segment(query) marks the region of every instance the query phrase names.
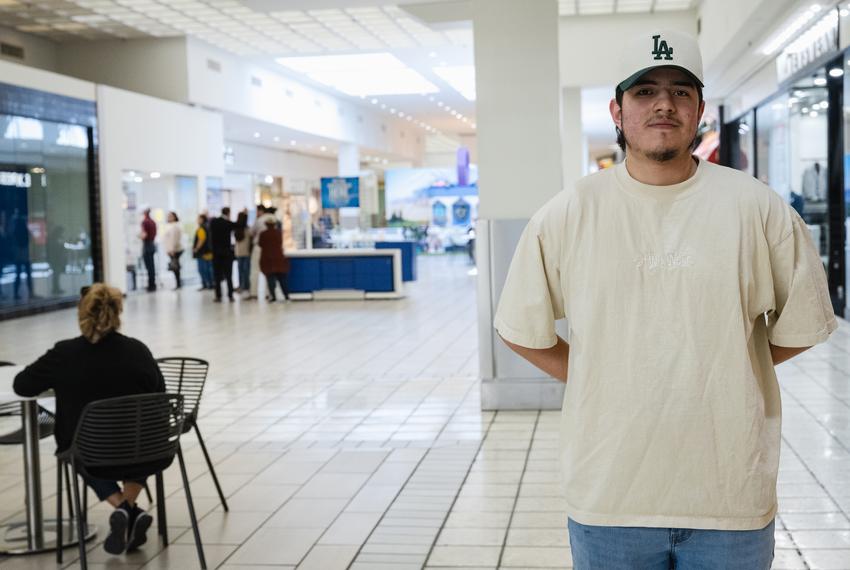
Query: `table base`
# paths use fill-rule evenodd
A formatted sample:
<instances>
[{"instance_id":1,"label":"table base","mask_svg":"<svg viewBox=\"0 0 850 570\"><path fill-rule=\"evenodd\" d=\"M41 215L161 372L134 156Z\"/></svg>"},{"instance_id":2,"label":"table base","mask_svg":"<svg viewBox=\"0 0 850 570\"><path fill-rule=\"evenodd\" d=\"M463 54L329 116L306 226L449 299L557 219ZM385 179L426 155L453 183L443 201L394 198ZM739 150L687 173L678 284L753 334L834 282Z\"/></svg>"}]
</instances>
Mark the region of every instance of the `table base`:
<instances>
[{"instance_id":1,"label":"table base","mask_svg":"<svg viewBox=\"0 0 850 570\"><path fill-rule=\"evenodd\" d=\"M27 522L12 523L0 526L0 554L7 555L16 555L31 554L55 551L57 547L56 540L57 520L44 520L43 526L44 532L44 542L39 548L30 548L28 544L27 529ZM63 520L63 548L78 545L76 521ZM97 533L97 526L88 524L85 539L87 541L95 537Z\"/></svg>"}]
</instances>

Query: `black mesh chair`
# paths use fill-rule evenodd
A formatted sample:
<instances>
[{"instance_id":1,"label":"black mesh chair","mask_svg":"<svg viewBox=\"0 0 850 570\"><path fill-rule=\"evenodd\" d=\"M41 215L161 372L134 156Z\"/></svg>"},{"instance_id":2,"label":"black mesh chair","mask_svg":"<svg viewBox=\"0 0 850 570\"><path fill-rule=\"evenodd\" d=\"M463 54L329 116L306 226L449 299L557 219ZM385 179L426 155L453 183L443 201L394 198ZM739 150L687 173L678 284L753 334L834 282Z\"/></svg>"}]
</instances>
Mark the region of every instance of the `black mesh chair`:
<instances>
[{"instance_id":1,"label":"black mesh chair","mask_svg":"<svg viewBox=\"0 0 850 570\"><path fill-rule=\"evenodd\" d=\"M183 434L194 429L225 512L229 510L227 503L197 423L198 409L209 368L209 363L201 359L189 357L165 357L157 359L160 369L165 379L166 389L168 393L184 395L185 417L183 428Z\"/></svg>"},{"instance_id":2,"label":"black mesh chair","mask_svg":"<svg viewBox=\"0 0 850 570\"><path fill-rule=\"evenodd\" d=\"M63 474L70 480L74 506L71 517L76 513L77 537L84 537L86 533L85 512L81 504L78 476L127 480L156 475L158 521L159 531L166 545L164 498L162 471L170 465L176 455L178 459L201 569L207 569L183 456L179 441L184 421L184 404L182 395L156 393L105 399L89 403L82 412L70 447L57 455L57 520L62 521L62 500ZM57 526L57 562L62 562L62 524ZM80 565L83 570L87 569L85 540L79 540Z\"/></svg>"},{"instance_id":3,"label":"black mesh chair","mask_svg":"<svg viewBox=\"0 0 850 570\"><path fill-rule=\"evenodd\" d=\"M55 424L55 418L54 414L45 408L38 406L39 437L42 439L53 436ZM22 445L24 440L22 427L11 432L0 435L0 445ZM12 417L21 415L21 408L20 403L16 402L0 403L0 417ZM5 366L14 366L14 362L0 361L0 367Z\"/></svg>"}]
</instances>

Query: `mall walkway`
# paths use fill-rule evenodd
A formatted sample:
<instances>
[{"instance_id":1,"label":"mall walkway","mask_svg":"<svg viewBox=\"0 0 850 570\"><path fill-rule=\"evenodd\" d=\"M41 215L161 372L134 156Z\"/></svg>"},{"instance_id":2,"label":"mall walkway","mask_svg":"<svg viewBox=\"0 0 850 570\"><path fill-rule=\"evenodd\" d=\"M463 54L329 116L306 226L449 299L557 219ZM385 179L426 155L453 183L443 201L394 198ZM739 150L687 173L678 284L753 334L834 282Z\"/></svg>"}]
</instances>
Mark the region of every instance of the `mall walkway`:
<instances>
[{"instance_id":1,"label":"mall walkway","mask_svg":"<svg viewBox=\"0 0 850 570\"><path fill-rule=\"evenodd\" d=\"M184 439L209 566L233 569L266 568L407 570L423 568L569 568L570 560L564 513L557 482L558 412L480 412L474 279L463 256L421 259L420 278L403 301L290 303L271 306L243 303L215 305L191 290L132 296L126 304L124 331L145 341L156 355L195 355L211 360L211 374L199 419L232 510L223 514L199 450L189 435ZM850 570L850 326L844 321L828 343L780 367L785 417L775 569L822 568ZM176 467L167 472L169 524L173 544L161 551L151 529L149 543L132 555L116 558L105 555L99 542L89 546L91 568L196 568L197 562ZM0 323L0 358L25 363L39 355L55 340L76 334L74 310ZM0 519L20 518L23 501L20 447L0 448ZM55 477L52 440L44 440L42 461L46 514L53 513ZM0 569L55 567L52 554L37 557L0 559ZM108 510L101 505L92 508L91 522L105 521ZM75 550L67 550L68 567L74 567Z\"/></svg>"}]
</instances>

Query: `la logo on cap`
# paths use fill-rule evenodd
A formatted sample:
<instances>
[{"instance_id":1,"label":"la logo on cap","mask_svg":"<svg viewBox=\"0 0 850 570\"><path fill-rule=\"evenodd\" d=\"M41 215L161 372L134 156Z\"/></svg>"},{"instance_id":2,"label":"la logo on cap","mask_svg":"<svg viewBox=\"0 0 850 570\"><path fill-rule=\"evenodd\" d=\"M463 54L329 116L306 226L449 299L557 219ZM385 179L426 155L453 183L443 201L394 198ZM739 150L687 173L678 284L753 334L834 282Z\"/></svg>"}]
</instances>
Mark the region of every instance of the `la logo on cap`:
<instances>
[{"instance_id":1,"label":"la logo on cap","mask_svg":"<svg viewBox=\"0 0 850 570\"><path fill-rule=\"evenodd\" d=\"M655 60L659 60L663 59L668 60L673 60L673 48L668 46L667 40L661 40L661 35L654 35L652 37L654 41L654 50L651 52Z\"/></svg>"}]
</instances>

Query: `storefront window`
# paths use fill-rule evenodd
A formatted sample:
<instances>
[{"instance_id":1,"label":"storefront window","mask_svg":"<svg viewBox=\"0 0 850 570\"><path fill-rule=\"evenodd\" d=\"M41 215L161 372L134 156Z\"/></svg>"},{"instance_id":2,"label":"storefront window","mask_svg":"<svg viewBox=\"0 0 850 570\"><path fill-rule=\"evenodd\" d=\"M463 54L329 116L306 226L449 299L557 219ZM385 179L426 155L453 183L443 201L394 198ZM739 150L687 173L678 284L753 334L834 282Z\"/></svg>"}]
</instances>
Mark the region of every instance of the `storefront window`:
<instances>
[{"instance_id":1,"label":"storefront window","mask_svg":"<svg viewBox=\"0 0 850 570\"><path fill-rule=\"evenodd\" d=\"M788 101L789 105L788 127L789 137L789 148L790 204L801 216L808 226L814 242L826 264L828 260L829 222L828 215L828 174L827 170L828 120L827 116L828 102L825 74L821 70L816 74L798 82L792 87Z\"/></svg>"},{"instance_id":2,"label":"storefront window","mask_svg":"<svg viewBox=\"0 0 850 570\"><path fill-rule=\"evenodd\" d=\"M790 102L787 94L774 99L758 108L756 112L757 135L756 139L757 175L758 179L769 186L783 197L786 201L790 201L791 194L790 183L789 115Z\"/></svg>"},{"instance_id":3,"label":"storefront window","mask_svg":"<svg viewBox=\"0 0 850 570\"><path fill-rule=\"evenodd\" d=\"M0 114L0 314L77 296L81 287L92 284L94 267L91 255L91 236L88 155L90 148L90 131L82 126Z\"/></svg>"},{"instance_id":4,"label":"storefront window","mask_svg":"<svg viewBox=\"0 0 850 570\"><path fill-rule=\"evenodd\" d=\"M753 112L749 112L738 120L733 122L730 126L733 130L733 143L731 155L731 166L755 176L754 167L755 150L754 145L755 133L753 132L754 118Z\"/></svg>"}]
</instances>

